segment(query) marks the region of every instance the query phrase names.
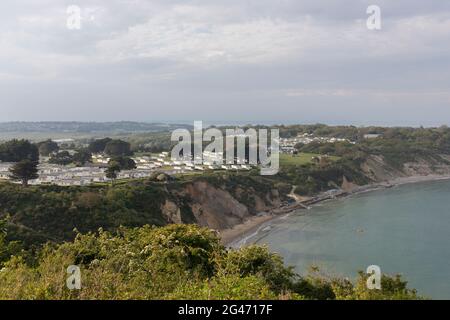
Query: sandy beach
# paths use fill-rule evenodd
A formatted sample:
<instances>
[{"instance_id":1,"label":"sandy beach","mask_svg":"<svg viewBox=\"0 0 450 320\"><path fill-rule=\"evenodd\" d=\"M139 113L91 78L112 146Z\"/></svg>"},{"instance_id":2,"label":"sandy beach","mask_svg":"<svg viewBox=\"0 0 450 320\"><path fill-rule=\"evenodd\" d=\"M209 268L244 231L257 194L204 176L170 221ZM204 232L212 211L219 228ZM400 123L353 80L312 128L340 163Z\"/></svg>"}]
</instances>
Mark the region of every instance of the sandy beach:
<instances>
[{"instance_id":1,"label":"sandy beach","mask_svg":"<svg viewBox=\"0 0 450 320\"><path fill-rule=\"evenodd\" d=\"M234 242L238 240L246 234L250 234L255 231L263 224L268 221L272 220L277 216L271 215L259 216L255 216L250 218L242 224L237 225L233 228L224 230L220 232L221 239L223 244L227 246Z\"/></svg>"},{"instance_id":2,"label":"sandy beach","mask_svg":"<svg viewBox=\"0 0 450 320\"><path fill-rule=\"evenodd\" d=\"M308 201L300 202L292 205L292 210L285 206L281 211L277 213L277 207L272 212L254 216L248 219L242 224L237 225L230 229L222 230L220 233L222 244L231 247L238 247L240 241L248 236L253 234L273 220L284 216L296 210L301 210L304 205L297 205L305 203L308 206L316 204L331 199L329 195L321 194L314 198L316 199L313 204L308 204ZM450 175L427 175L425 176L417 176L401 177L383 182L371 184L355 188L351 191L340 194L339 197L356 195L360 193L373 191L384 188L388 188L406 184L434 181L445 180L450 179ZM303 209L306 215L307 210Z\"/></svg>"}]
</instances>

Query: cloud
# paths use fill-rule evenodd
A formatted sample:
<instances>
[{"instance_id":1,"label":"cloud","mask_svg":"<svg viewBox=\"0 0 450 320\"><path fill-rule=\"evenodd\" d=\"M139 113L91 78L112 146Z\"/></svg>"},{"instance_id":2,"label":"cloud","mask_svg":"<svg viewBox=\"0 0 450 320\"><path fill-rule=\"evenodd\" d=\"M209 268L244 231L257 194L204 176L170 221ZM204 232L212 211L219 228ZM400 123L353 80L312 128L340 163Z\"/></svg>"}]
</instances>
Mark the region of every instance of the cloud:
<instances>
[{"instance_id":1,"label":"cloud","mask_svg":"<svg viewBox=\"0 0 450 320\"><path fill-rule=\"evenodd\" d=\"M320 122L328 111L353 105L367 105L367 96L396 111L402 105L420 108L448 106L450 86L450 3L442 1L399 0L395 1L379 0L378 4L382 10L382 31L369 31L366 27L366 8L373 1L353 0L345 6L339 0L285 0L281 1L259 0L182 1L174 0L83 0L71 1L43 0L38 3L31 0L5 1L8 9L0 11L0 83L3 89L0 102L9 119L34 118L66 118L68 113L63 106L80 109L79 119L102 119L107 109L113 109L118 120L132 115L138 119L153 117L163 120L172 116L168 110L175 111L184 117L192 116L184 108L203 116L210 111L211 117L232 117L229 113L221 111L224 106L238 113L244 106L250 111L241 113L251 121L251 114L261 114L269 119L284 112L291 118L297 108L301 114L310 107L311 117ZM66 28L67 5L79 5L82 10L82 30L73 31ZM66 92L75 90L86 97L75 102L65 101ZM50 104L36 112L29 106L37 103ZM441 113L435 120L442 121ZM22 96L26 88L28 95Z\"/></svg>"}]
</instances>

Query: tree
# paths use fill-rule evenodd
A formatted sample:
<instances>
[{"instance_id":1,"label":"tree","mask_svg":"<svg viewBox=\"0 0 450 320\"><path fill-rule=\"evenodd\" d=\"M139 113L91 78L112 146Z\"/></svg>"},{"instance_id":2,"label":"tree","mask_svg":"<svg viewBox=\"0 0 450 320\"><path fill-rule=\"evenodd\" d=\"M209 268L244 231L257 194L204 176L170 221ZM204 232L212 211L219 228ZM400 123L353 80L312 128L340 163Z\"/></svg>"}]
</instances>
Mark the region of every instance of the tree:
<instances>
[{"instance_id":1,"label":"tree","mask_svg":"<svg viewBox=\"0 0 450 320\"><path fill-rule=\"evenodd\" d=\"M68 151L62 151L54 155L49 159L49 163L61 165L67 165L73 162L73 158Z\"/></svg>"},{"instance_id":2,"label":"tree","mask_svg":"<svg viewBox=\"0 0 450 320\"><path fill-rule=\"evenodd\" d=\"M115 162L119 165L121 170L129 170L136 169L136 164L134 160L128 157L118 156L120 157L115 157L110 160L110 162Z\"/></svg>"},{"instance_id":3,"label":"tree","mask_svg":"<svg viewBox=\"0 0 450 320\"><path fill-rule=\"evenodd\" d=\"M49 139L50 140L48 140L38 143L39 154L43 156L49 156L51 153L56 152L59 150L59 147L57 143Z\"/></svg>"},{"instance_id":4,"label":"tree","mask_svg":"<svg viewBox=\"0 0 450 320\"><path fill-rule=\"evenodd\" d=\"M28 159L32 161L39 161L39 154L38 147L27 140L21 140L13 139L15 140L8 141L0 145L0 161L9 162L18 162L22 160Z\"/></svg>"},{"instance_id":5,"label":"tree","mask_svg":"<svg viewBox=\"0 0 450 320\"><path fill-rule=\"evenodd\" d=\"M92 154L86 149L82 149L73 155L72 160L75 164L77 166L82 166L92 161Z\"/></svg>"},{"instance_id":6,"label":"tree","mask_svg":"<svg viewBox=\"0 0 450 320\"><path fill-rule=\"evenodd\" d=\"M128 156L132 154L130 144L127 142L120 140L112 140L106 144L104 151L107 154L114 157L115 156Z\"/></svg>"},{"instance_id":7,"label":"tree","mask_svg":"<svg viewBox=\"0 0 450 320\"><path fill-rule=\"evenodd\" d=\"M10 174L11 172L10 178L13 180L21 181L23 186L25 187L28 185L28 181L32 179L36 179L39 177L38 172L37 166L37 162L35 162L27 159L19 162L14 165L10 168Z\"/></svg>"},{"instance_id":8,"label":"tree","mask_svg":"<svg viewBox=\"0 0 450 320\"><path fill-rule=\"evenodd\" d=\"M114 181L117 177L117 175L121 170L121 169L120 165L116 162L113 161L109 163L108 167L105 171L106 177L109 179L111 179L111 184L114 185Z\"/></svg>"},{"instance_id":9,"label":"tree","mask_svg":"<svg viewBox=\"0 0 450 320\"><path fill-rule=\"evenodd\" d=\"M88 149L91 153L99 153L104 152L106 146L106 144L113 140L110 138L106 138L102 139L97 139L93 141L89 144Z\"/></svg>"}]
</instances>

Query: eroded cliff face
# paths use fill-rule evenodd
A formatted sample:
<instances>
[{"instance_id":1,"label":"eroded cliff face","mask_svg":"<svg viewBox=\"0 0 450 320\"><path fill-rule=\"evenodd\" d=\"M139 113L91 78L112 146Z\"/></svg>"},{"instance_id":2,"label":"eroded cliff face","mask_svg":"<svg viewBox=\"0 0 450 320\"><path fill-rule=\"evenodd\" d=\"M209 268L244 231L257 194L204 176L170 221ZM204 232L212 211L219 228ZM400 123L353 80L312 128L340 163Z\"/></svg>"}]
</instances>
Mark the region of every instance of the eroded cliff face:
<instances>
[{"instance_id":1,"label":"eroded cliff face","mask_svg":"<svg viewBox=\"0 0 450 320\"><path fill-rule=\"evenodd\" d=\"M242 223L250 217L255 215L260 212L268 211L281 205L282 200L279 191L275 189L262 195L252 188L246 190L240 186L230 189L223 187L217 187L205 181L195 181L184 186L180 189L172 192L179 199L184 199L184 210L190 210L195 218L197 224L219 230L227 229ZM171 200L167 200L161 208L164 215L169 223L179 223L183 221L182 215L181 204Z\"/></svg>"},{"instance_id":2,"label":"eroded cliff face","mask_svg":"<svg viewBox=\"0 0 450 320\"><path fill-rule=\"evenodd\" d=\"M398 178L418 176L439 175L450 175L450 156L446 155L440 155L441 159L421 158L420 157L414 162L405 163L400 169L388 164L382 156L372 155L361 165L361 169L368 178L375 182L380 182L392 180Z\"/></svg>"},{"instance_id":3,"label":"eroded cliff face","mask_svg":"<svg viewBox=\"0 0 450 320\"><path fill-rule=\"evenodd\" d=\"M379 182L391 180L400 177L406 176L407 174L398 169L388 165L382 156L372 155L361 165L361 169L364 174L371 180L375 182Z\"/></svg>"},{"instance_id":4,"label":"eroded cliff face","mask_svg":"<svg viewBox=\"0 0 450 320\"><path fill-rule=\"evenodd\" d=\"M181 224L182 223L181 210L177 205L176 203L167 199L161 207L161 209L164 215L169 223Z\"/></svg>"},{"instance_id":5,"label":"eroded cliff face","mask_svg":"<svg viewBox=\"0 0 450 320\"><path fill-rule=\"evenodd\" d=\"M436 162L431 162L425 159L420 159L419 161L412 163L406 163L404 166L404 172L409 176L420 175L418 176L435 175L450 175L450 165L444 163ZM450 162L450 156L441 155L442 158Z\"/></svg>"}]
</instances>

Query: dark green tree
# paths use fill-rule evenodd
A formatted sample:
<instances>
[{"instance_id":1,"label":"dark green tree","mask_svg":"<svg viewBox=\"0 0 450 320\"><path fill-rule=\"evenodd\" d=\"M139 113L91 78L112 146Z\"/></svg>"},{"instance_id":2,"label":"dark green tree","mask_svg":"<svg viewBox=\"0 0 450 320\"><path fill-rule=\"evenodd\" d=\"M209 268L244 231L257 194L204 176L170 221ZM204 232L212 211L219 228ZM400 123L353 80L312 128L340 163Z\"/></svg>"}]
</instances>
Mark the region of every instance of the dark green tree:
<instances>
[{"instance_id":1,"label":"dark green tree","mask_svg":"<svg viewBox=\"0 0 450 320\"><path fill-rule=\"evenodd\" d=\"M120 166L121 170L129 170L136 169L136 164L134 160L128 157L118 156L120 157L115 157L110 160L110 162L114 162L118 164Z\"/></svg>"},{"instance_id":2,"label":"dark green tree","mask_svg":"<svg viewBox=\"0 0 450 320\"><path fill-rule=\"evenodd\" d=\"M92 154L86 149L82 149L73 155L72 159L73 163L77 166L82 166L88 163L92 162Z\"/></svg>"},{"instance_id":3,"label":"dark green tree","mask_svg":"<svg viewBox=\"0 0 450 320\"><path fill-rule=\"evenodd\" d=\"M107 143L104 152L110 156L114 157L123 156L128 156L132 154L130 144L127 142L120 140L111 140L111 141Z\"/></svg>"},{"instance_id":4,"label":"dark green tree","mask_svg":"<svg viewBox=\"0 0 450 320\"><path fill-rule=\"evenodd\" d=\"M0 145L0 161L9 162L18 162L27 159L33 161L39 161L39 154L38 147L27 140L21 140L13 139L15 140L8 141Z\"/></svg>"},{"instance_id":5,"label":"dark green tree","mask_svg":"<svg viewBox=\"0 0 450 320\"><path fill-rule=\"evenodd\" d=\"M39 177L38 172L37 166L37 162L35 162L27 159L19 162L14 165L10 168L10 174L11 172L10 178L13 180L21 181L23 186L25 187L28 185L28 181L32 179L36 179Z\"/></svg>"},{"instance_id":6,"label":"dark green tree","mask_svg":"<svg viewBox=\"0 0 450 320\"><path fill-rule=\"evenodd\" d=\"M67 165L73 162L73 158L68 151L62 151L54 155L50 158L49 163L61 165Z\"/></svg>"},{"instance_id":7,"label":"dark green tree","mask_svg":"<svg viewBox=\"0 0 450 320\"><path fill-rule=\"evenodd\" d=\"M50 140L48 140L38 143L39 154L43 156L49 156L51 153L56 152L59 150L59 147L57 143L49 139Z\"/></svg>"},{"instance_id":8,"label":"dark green tree","mask_svg":"<svg viewBox=\"0 0 450 320\"><path fill-rule=\"evenodd\" d=\"M106 144L113 140L110 138L105 138L101 139L98 139L94 140L89 144L88 149L91 153L100 153L104 152L106 146Z\"/></svg>"},{"instance_id":9,"label":"dark green tree","mask_svg":"<svg viewBox=\"0 0 450 320\"><path fill-rule=\"evenodd\" d=\"M109 179L111 179L111 184L114 185L114 182L117 177L118 173L122 170L121 169L120 165L116 162L113 161L109 163L108 167L105 171L106 177Z\"/></svg>"}]
</instances>

